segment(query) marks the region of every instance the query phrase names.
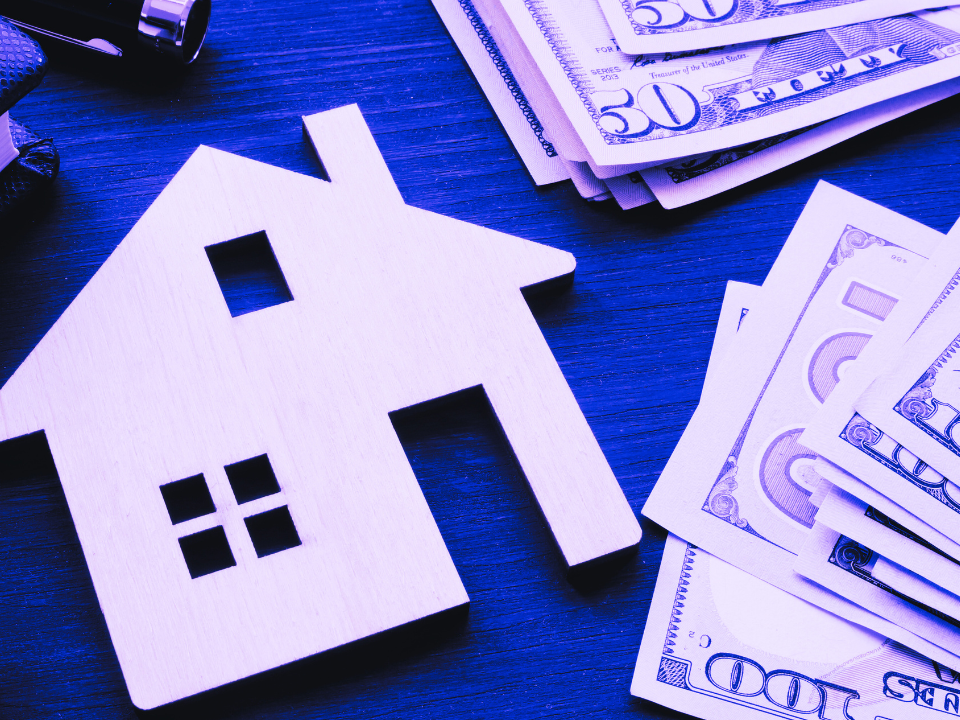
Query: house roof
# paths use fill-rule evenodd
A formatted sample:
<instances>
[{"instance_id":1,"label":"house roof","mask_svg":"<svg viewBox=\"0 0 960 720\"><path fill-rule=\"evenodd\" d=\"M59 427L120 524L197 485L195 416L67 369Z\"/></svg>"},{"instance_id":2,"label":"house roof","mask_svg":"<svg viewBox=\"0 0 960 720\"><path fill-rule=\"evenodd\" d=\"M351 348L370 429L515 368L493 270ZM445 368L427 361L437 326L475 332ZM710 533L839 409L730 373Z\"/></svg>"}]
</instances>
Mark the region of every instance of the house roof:
<instances>
[{"instance_id":1,"label":"house roof","mask_svg":"<svg viewBox=\"0 0 960 720\"><path fill-rule=\"evenodd\" d=\"M464 271L463 283L485 275L489 287L525 288L573 274L577 262L570 253L404 204L356 104L306 118L304 126L312 126L310 137L332 181L328 182L205 146L199 147L0 391L0 441L44 429L52 414L35 392L40 360L50 355L43 371L43 383L50 384L58 366L66 368L70 361L61 348L66 338L86 334L88 349L97 329L88 321L110 311L95 306L114 303L107 298L120 286L140 284L146 293L145 277L165 272L168 280L154 290L169 289L184 279L179 264L184 258L172 256L170 251L192 253L200 265L207 265L201 254L205 247L266 229L278 260L285 252L283 233L297 226L314 228L316 239L330 249L325 269L336 268L365 275L358 240L370 223L353 223L351 219L381 218L389 232L362 238L367 247L402 249L403 261L410 261L410 272L432 269L435 280L450 272ZM342 127L359 124L364 131L343 139ZM288 281L294 283L301 268L283 267ZM162 265L150 260L165 257L173 264ZM190 250L180 242L189 237ZM216 220L197 221L205 216Z\"/></svg>"}]
</instances>

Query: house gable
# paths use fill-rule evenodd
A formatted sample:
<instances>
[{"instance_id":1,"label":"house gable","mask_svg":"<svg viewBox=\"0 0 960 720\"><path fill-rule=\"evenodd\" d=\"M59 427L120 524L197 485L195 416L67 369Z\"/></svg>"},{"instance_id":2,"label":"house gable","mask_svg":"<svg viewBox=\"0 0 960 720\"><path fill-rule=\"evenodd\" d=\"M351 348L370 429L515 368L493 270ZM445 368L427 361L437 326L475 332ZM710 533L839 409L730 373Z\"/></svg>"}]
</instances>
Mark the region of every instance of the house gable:
<instances>
[{"instance_id":1,"label":"house gable","mask_svg":"<svg viewBox=\"0 0 960 720\"><path fill-rule=\"evenodd\" d=\"M404 202L358 106L353 104L302 118L304 135L308 139L333 184L352 187L372 204ZM477 242L475 251L490 264L491 271L507 282L525 288L574 273L576 262L572 254L510 235L487 229L479 241L458 237L464 229L477 226L420 209L424 215L417 223L443 222L447 224L446 237L454 244ZM463 252L462 246L455 252Z\"/></svg>"}]
</instances>

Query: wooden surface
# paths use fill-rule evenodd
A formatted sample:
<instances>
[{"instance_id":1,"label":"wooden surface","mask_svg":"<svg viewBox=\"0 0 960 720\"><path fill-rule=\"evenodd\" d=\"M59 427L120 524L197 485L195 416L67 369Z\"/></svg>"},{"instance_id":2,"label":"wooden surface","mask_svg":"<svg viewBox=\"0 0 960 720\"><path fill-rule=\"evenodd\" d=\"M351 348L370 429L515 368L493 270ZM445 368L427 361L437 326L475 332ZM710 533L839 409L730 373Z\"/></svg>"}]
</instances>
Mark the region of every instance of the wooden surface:
<instances>
[{"instance_id":1,"label":"wooden surface","mask_svg":"<svg viewBox=\"0 0 960 720\"><path fill-rule=\"evenodd\" d=\"M408 204L570 251L579 261L572 289L534 302L535 316L632 507L638 512L696 404L726 279L760 283L819 177L945 232L960 215L960 101L946 101L758 181L688 208L667 212L651 205L624 214L610 203L592 207L568 184L535 190L428 0L229 3L214 5L211 35L197 65L182 77L168 80L57 55L43 84L18 106L12 116L57 140L64 163L53 192L0 231L0 382L8 379L200 143L303 173L321 173L300 133L300 116L357 101ZM293 666L151 717L269 718L623 718L672 717L667 710L631 698L628 692L664 534L645 520L641 552L618 565L569 581L539 513L485 404L470 397L397 422L400 438L472 603L468 612L389 634L352 650ZM135 718L58 481L42 448L23 442L0 453L0 718Z\"/></svg>"}]
</instances>

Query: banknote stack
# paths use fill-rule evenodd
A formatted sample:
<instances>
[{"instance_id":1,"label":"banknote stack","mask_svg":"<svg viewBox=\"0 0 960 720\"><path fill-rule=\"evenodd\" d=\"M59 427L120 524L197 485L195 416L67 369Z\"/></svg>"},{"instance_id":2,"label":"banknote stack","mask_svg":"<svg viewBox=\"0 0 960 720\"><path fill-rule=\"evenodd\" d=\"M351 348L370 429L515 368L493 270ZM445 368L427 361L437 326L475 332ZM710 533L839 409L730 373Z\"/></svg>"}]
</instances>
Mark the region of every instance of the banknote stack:
<instances>
[{"instance_id":1,"label":"banknote stack","mask_svg":"<svg viewBox=\"0 0 960 720\"><path fill-rule=\"evenodd\" d=\"M596 200L614 198L625 209L656 201L668 209L681 206L736 186L790 164L876 126L959 92L960 60L960 7L931 10L925 0L432 0L537 184L571 178L582 196Z\"/></svg>"},{"instance_id":2,"label":"banknote stack","mask_svg":"<svg viewBox=\"0 0 960 720\"><path fill-rule=\"evenodd\" d=\"M931 717L931 710L960 716L960 488L947 478L960 476L960 223L946 235L822 182L813 194L762 286L728 284L700 403L642 511L670 531L634 677L633 694L702 717L800 717L861 720Z\"/></svg>"}]
</instances>

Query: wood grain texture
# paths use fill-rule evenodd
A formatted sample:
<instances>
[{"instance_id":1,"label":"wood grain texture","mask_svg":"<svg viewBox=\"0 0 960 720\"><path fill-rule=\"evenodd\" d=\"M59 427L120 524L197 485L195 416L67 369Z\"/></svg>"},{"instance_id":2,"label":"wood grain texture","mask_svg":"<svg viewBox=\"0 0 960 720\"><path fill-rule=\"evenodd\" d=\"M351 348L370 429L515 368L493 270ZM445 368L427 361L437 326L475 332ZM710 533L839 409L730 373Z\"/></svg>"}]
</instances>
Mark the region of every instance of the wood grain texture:
<instances>
[{"instance_id":1,"label":"wood grain texture","mask_svg":"<svg viewBox=\"0 0 960 720\"><path fill-rule=\"evenodd\" d=\"M534 315L631 505L638 512L693 410L699 393L726 280L760 283L820 177L945 232L960 215L960 100L950 100L866 134L785 170L688 208L668 212L652 206L625 213L608 204L590 206L567 184L535 190L428 0L218 2L204 54L187 75L169 80L54 55L45 83L18 105L12 116L57 139L64 167L50 194L0 233L0 383L10 377L200 143L314 176L319 169L300 133L301 116L358 102L406 202L411 205L570 251L578 260L576 280L569 292L533 301ZM630 697L628 689L665 536L646 522L640 553L603 572L568 583L547 529L484 400L469 397L396 422L399 436L471 601L469 613L382 637L357 651L309 661L146 717L261 718L656 718L676 715ZM28 441L0 450L0 718L135 718L57 478L43 448Z\"/></svg>"}]
</instances>

